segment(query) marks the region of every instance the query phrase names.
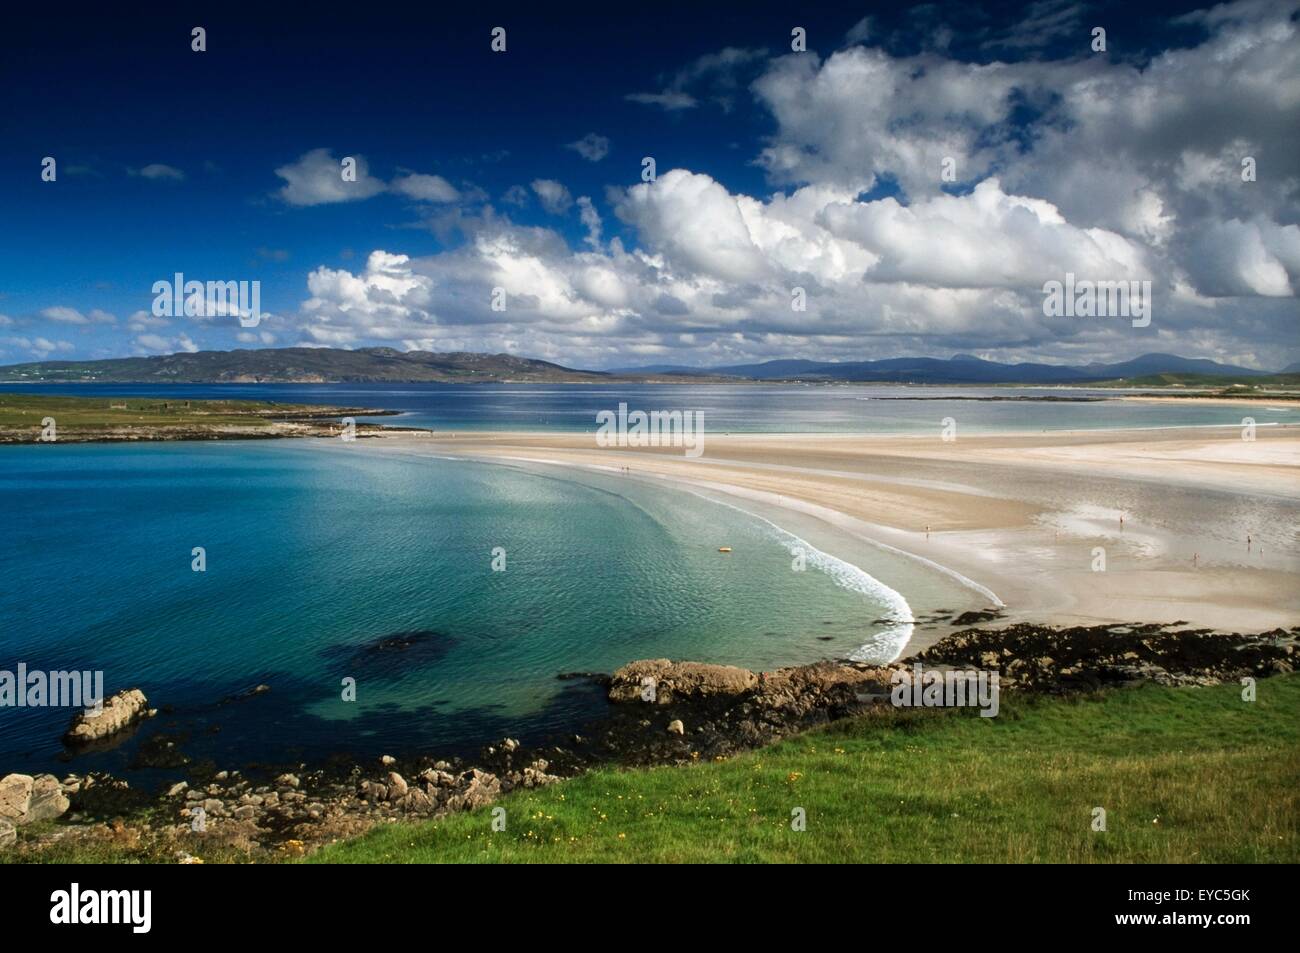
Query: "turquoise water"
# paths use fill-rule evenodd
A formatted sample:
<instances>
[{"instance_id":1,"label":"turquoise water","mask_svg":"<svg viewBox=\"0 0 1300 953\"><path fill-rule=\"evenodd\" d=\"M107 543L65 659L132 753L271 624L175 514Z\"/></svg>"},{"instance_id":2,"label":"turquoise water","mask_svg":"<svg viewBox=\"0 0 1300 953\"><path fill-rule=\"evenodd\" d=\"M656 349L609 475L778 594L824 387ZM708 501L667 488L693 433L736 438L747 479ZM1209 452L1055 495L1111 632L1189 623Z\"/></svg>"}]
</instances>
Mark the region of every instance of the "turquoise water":
<instances>
[{"instance_id":1,"label":"turquoise water","mask_svg":"<svg viewBox=\"0 0 1300 953\"><path fill-rule=\"evenodd\" d=\"M595 431L597 413L626 402L631 409L701 412L707 432L807 432L938 433L945 417L953 417L964 435L985 432L1237 425L1247 413L1261 423L1300 423L1300 408L1256 404L1247 408L1178 402L1146 403L1109 400L1086 402L982 400L978 397L1115 396L1115 391L891 385L650 385L328 384L306 385L254 384L191 385L143 384L81 384L27 385L3 384L4 391L80 395L250 399L356 405L403 412L402 424L444 430L473 429Z\"/></svg>"},{"instance_id":2,"label":"turquoise water","mask_svg":"<svg viewBox=\"0 0 1300 953\"><path fill-rule=\"evenodd\" d=\"M352 753L467 750L508 733L535 737L574 725L600 708L600 694L585 682L557 680L559 672L607 671L634 658L667 656L765 667L848 653L890 628L873 622L907 610L863 573L812 550L804 572L793 571L793 538L762 519L693 495L611 474L562 475L489 464L387 454L335 441L0 447L0 503L9 521L0 543L0 670L103 670L107 692L138 685L164 713L147 730L175 732L185 752L227 765ZM0 771L49 767L57 755L69 710L0 708ZM77 768L119 768L133 757L130 743L115 751L78 757ZM400 633L420 633L404 651L366 649ZM261 682L272 686L265 695L222 703ZM343 678L356 678L357 701L341 700ZM205 549L206 572L191 571L193 547ZM496 547L505 550L505 572L491 568Z\"/></svg>"}]
</instances>

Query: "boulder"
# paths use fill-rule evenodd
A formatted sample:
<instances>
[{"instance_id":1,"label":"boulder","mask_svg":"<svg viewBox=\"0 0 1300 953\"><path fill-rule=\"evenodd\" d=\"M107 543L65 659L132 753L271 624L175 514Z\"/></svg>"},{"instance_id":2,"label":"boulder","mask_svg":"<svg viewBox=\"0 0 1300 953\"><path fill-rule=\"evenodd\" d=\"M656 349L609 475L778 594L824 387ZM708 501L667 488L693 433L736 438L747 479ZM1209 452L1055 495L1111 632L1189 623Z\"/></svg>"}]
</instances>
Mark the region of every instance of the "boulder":
<instances>
[{"instance_id":1,"label":"boulder","mask_svg":"<svg viewBox=\"0 0 1300 953\"><path fill-rule=\"evenodd\" d=\"M58 780L53 775L43 774L35 777L19 774L11 774L0 780L0 818L17 826L57 818L69 809L69 800L63 793Z\"/></svg>"},{"instance_id":2,"label":"boulder","mask_svg":"<svg viewBox=\"0 0 1300 953\"><path fill-rule=\"evenodd\" d=\"M396 772L389 772L388 776L387 791L389 799L396 801L405 797L408 793L409 788L407 783L403 777Z\"/></svg>"},{"instance_id":3,"label":"boulder","mask_svg":"<svg viewBox=\"0 0 1300 953\"><path fill-rule=\"evenodd\" d=\"M13 821L26 815L30 804L34 780L30 775L11 774L0 780L0 817Z\"/></svg>"},{"instance_id":4,"label":"boulder","mask_svg":"<svg viewBox=\"0 0 1300 953\"><path fill-rule=\"evenodd\" d=\"M668 734L685 735L683 722L679 719L675 719L668 724L667 728Z\"/></svg>"},{"instance_id":5,"label":"boulder","mask_svg":"<svg viewBox=\"0 0 1300 953\"><path fill-rule=\"evenodd\" d=\"M475 769L471 769L460 776L457 780L457 791L448 802L448 807L452 810L472 810L493 802L501 793L500 779L493 774Z\"/></svg>"},{"instance_id":6,"label":"boulder","mask_svg":"<svg viewBox=\"0 0 1300 953\"><path fill-rule=\"evenodd\" d=\"M74 716L71 726L63 738L68 745L84 745L107 738L129 727L142 718L151 716L153 712L149 709L146 697L140 689L128 689L120 692L108 699L100 712L79 712Z\"/></svg>"}]
</instances>

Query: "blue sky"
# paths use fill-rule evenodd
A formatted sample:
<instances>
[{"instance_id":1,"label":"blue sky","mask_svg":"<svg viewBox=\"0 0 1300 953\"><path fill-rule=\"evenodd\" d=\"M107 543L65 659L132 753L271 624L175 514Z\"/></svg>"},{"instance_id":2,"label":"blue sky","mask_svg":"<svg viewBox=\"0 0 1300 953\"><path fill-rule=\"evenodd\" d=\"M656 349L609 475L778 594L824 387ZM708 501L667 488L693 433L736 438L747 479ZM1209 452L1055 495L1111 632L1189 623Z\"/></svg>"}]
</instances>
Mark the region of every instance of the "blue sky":
<instances>
[{"instance_id":1,"label":"blue sky","mask_svg":"<svg viewBox=\"0 0 1300 953\"><path fill-rule=\"evenodd\" d=\"M778 357L853 359L969 351L1003 359L1092 360L1163 350L1272 367L1298 358L1295 291L1300 287L1296 134L1300 125L1295 4L1246 2L1196 12L1194 4L1090 5L1051 1L1025 5L727 5L612 5L598 12L396 10L151 12L9 14L0 73L6 97L0 129L0 362L123 356L180 350L291 345L503 350L595 368L644 363L709 364ZM1067 269L1100 279L1153 279L1158 319L1140 335L1122 322L1056 325L1042 317L1040 286ZM159 318L149 314L152 283L178 272L199 280L259 280L266 319L255 331L228 319ZM359 157L367 173L351 191L335 188L331 172L343 156ZM1244 191L1235 167L1241 154L1258 154L1260 176ZM641 183L641 157L654 156L660 179ZM490 51L492 27L507 28L507 52ZM806 288L809 310L791 312L790 290ZM191 51L191 27L207 29L207 52ZM807 29L807 52L791 51L791 27ZM958 181L941 181L937 163L951 154ZM1089 49L1093 26L1107 29L1107 51ZM494 287L508 290L506 312L488 307ZM43 157L55 157L57 180L41 181Z\"/></svg>"}]
</instances>

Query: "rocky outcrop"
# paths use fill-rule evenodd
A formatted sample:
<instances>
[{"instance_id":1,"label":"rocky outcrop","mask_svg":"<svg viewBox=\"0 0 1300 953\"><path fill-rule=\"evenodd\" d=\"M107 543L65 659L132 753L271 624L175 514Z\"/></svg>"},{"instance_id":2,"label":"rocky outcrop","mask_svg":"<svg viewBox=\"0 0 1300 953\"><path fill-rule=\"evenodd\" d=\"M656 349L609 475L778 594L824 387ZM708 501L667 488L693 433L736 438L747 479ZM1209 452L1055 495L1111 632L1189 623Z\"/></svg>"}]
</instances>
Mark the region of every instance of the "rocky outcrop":
<instances>
[{"instance_id":1,"label":"rocky outcrop","mask_svg":"<svg viewBox=\"0 0 1300 953\"><path fill-rule=\"evenodd\" d=\"M1056 693L1096 690L1103 687L1146 681L1167 685L1208 685L1292 671L1299 652L1300 628L1245 635L1179 628L1175 625L1103 625L1059 628L1019 624L1000 629L979 629L956 632L908 660L928 665L960 666L999 672L1003 687L1029 691Z\"/></svg>"},{"instance_id":2,"label":"rocky outcrop","mask_svg":"<svg viewBox=\"0 0 1300 953\"><path fill-rule=\"evenodd\" d=\"M138 688L121 691L107 700L99 712L79 712L73 719L71 726L63 738L69 746L81 746L103 741L128 728L143 718L152 716L155 712L149 709L146 697Z\"/></svg>"},{"instance_id":3,"label":"rocky outcrop","mask_svg":"<svg viewBox=\"0 0 1300 953\"><path fill-rule=\"evenodd\" d=\"M635 661L617 670L611 678L608 694L611 701L618 702L648 701L660 705L667 705L678 701L705 700L718 697L731 697L754 688L759 680L753 672L739 667L691 662L673 662L667 659Z\"/></svg>"},{"instance_id":4,"label":"rocky outcrop","mask_svg":"<svg viewBox=\"0 0 1300 953\"><path fill-rule=\"evenodd\" d=\"M58 780L51 775L43 774L34 777L22 774L11 774L0 780L0 818L14 826L18 826L58 818L69 809L69 799L65 796Z\"/></svg>"}]
</instances>

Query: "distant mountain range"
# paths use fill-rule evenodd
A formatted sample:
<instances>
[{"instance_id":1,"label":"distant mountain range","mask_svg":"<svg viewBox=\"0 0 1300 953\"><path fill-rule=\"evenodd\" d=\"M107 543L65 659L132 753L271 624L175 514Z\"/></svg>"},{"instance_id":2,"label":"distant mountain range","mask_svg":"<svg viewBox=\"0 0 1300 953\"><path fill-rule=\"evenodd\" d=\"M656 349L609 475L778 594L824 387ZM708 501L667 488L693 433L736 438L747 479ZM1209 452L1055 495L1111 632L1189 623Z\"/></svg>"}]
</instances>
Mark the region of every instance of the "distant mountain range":
<instances>
[{"instance_id":1,"label":"distant mountain range","mask_svg":"<svg viewBox=\"0 0 1300 953\"><path fill-rule=\"evenodd\" d=\"M921 358L901 358L854 362L818 362L802 360L776 360L763 363L697 368L664 365L615 369L611 373L628 375L657 374L728 376L762 380L791 380L872 381L949 384L1022 383L1081 383L1165 374L1205 374L1240 377L1263 376L1269 372L1222 364L1206 359L1190 359L1168 354L1151 353L1128 361L1110 364L1062 365L1039 363L999 363L960 353L951 359Z\"/></svg>"},{"instance_id":2,"label":"distant mountain range","mask_svg":"<svg viewBox=\"0 0 1300 953\"><path fill-rule=\"evenodd\" d=\"M702 368L658 364L596 372L505 354L406 352L384 347L356 349L294 348L197 352L91 361L44 361L0 367L0 382L142 382L213 383L484 382L579 383L624 380L736 379L943 384L1069 384L1172 375L1244 378L1266 376L1266 372L1214 362L1155 353L1113 364L1062 365L1039 363L999 363L960 353L950 359L904 358L839 363L792 360ZM1284 372L1296 372L1300 365L1294 364Z\"/></svg>"}]
</instances>

